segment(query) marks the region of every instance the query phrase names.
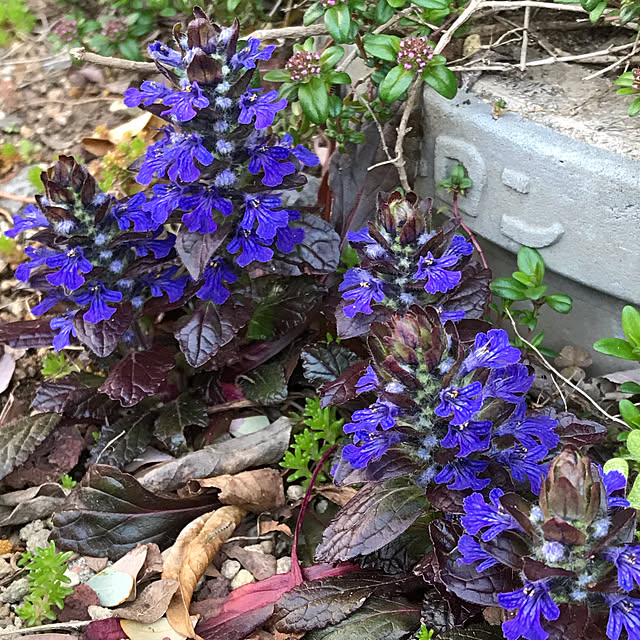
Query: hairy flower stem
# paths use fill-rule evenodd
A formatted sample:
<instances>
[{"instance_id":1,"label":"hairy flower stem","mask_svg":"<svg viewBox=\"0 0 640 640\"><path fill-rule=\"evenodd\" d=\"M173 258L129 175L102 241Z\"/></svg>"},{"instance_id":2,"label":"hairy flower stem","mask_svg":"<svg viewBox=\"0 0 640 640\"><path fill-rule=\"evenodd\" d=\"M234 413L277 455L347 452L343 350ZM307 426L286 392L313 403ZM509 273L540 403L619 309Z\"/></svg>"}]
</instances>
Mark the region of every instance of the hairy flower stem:
<instances>
[{"instance_id":1,"label":"hairy flower stem","mask_svg":"<svg viewBox=\"0 0 640 640\"><path fill-rule=\"evenodd\" d=\"M292 583L292 587L301 584L304 580L298 558L297 549L300 534L304 516L310 502L315 482L322 468L331 455L336 451L338 445L332 445L323 455L317 464L310 479L309 485L300 507L295 530L291 556L292 566L291 571Z\"/></svg>"},{"instance_id":2,"label":"hairy flower stem","mask_svg":"<svg viewBox=\"0 0 640 640\"><path fill-rule=\"evenodd\" d=\"M476 238L474 234L471 230L462 219L458 210L458 193L454 191L453 194L453 214L455 218L459 220L461 226L467 233L471 241L478 252L480 256L482 262L485 269L489 268L483 251Z\"/></svg>"}]
</instances>

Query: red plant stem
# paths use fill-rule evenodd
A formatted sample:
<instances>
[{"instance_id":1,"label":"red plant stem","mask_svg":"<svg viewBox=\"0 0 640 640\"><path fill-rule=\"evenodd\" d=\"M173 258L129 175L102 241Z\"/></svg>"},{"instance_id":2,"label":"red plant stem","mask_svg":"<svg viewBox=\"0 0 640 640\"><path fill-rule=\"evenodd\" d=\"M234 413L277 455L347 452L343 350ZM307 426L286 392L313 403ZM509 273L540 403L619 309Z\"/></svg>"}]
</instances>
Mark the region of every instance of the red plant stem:
<instances>
[{"instance_id":1,"label":"red plant stem","mask_svg":"<svg viewBox=\"0 0 640 640\"><path fill-rule=\"evenodd\" d=\"M291 586L296 586L303 583L304 579L298 558L297 551L298 543L304 516L310 502L315 481L322 468L327 460L337 449L337 445L332 445L323 455L315 467L309 483L309 485L299 510L294 536L291 558L292 563L291 574L293 585Z\"/></svg>"},{"instance_id":2,"label":"red plant stem","mask_svg":"<svg viewBox=\"0 0 640 640\"><path fill-rule=\"evenodd\" d=\"M453 214L455 218L459 220L461 226L467 233L474 246L478 252L484 267L487 269L489 268L483 251L476 238L474 234L471 230L462 219L458 210L458 194L454 190L453 195Z\"/></svg>"}]
</instances>

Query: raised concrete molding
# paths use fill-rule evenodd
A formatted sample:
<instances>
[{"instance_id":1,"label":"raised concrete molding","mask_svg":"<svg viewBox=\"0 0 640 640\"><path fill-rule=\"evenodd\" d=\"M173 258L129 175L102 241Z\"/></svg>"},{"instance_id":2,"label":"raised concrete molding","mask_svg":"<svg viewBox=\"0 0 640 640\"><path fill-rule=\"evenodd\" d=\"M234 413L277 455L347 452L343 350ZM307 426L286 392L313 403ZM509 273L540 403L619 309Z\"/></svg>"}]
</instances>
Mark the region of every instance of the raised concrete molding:
<instances>
[{"instance_id":1,"label":"raised concrete molding","mask_svg":"<svg viewBox=\"0 0 640 640\"><path fill-rule=\"evenodd\" d=\"M435 185L446 177L452 165L458 161L464 164L474 182L466 197L460 197L460 207L471 229L508 251L515 252L524 244L539 248L550 270L585 286L640 305L640 174L638 160L576 140L544 125L529 121L520 114L506 113L496 120L492 116L492 106L470 94L461 94L455 101L446 100L427 87L424 94L424 141L418 186L422 196L435 195L440 205L451 202L450 196L443 191L435 192Z\"/></svg>"}]
</instances>

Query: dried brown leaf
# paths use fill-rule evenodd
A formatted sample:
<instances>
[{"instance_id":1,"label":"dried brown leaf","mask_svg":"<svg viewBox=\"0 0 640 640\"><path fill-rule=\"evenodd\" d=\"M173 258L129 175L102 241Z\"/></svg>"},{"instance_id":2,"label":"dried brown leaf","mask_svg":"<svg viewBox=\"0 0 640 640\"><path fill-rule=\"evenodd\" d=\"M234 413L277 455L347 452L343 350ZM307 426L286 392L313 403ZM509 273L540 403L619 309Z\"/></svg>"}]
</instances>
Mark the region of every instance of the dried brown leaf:
<instances>
[{"instance_id":1,"label":"dried brown leaf","mask_svg":"<svg viewBox=\"0 0 640 640\"><path fill-rule=\"evenodd\" d=\"M265 534L270 532L277 531L285 533L287 536L292 537L293 533L288 525L272 520L264 520L259 522L259 533L261 536Z\"/></svg>"},{"instance_id":2,"label":"dried brown leaf","mask_svg":"<svg viewBox=\"0 0 640 640\"><path fill-rule=\"evenodd\" d=\"M346 505L356 494L357 490L351 487L337 487L334 485L326 485L322 486L318 486L315 490L319 494L328 500L340 506Z\"/></svg>"},{"instance_id":3,"label":"dried brown leaf","mask_svg":"<svg viewBox=\"0 0 640 640\"><path fill-rule=\"evenodd\" d=\"M224 552L228 557L239 561L244 569L248 570L257 580L264 580L276 574L277 568L276 558L272 555L246 549L236 545L233 545L224 547Z\"/></svg>"},{"instance_id":4,"label":"dried brown leaf","mask_svg":"<svg viewBox=\"0 0 640 640\"><path fill-rule=\"evenodd\" d=\"M114 616L147 624L155 622L162 617L166 613L172 598L179 586L178 580L158 580L145 587L138 596L135 601L124 606L114 610Z\"/></svg>"},{"instance_id":5,"label":"dried brown leaf","mask_svg":"<svg viewBox=\"0 0 640 640\"><path fill-rule=\"evenodd\" d=\"M202 516L190 523L180 534L166 555L162 576L163 580L178 580L179 588L173 596L166 615L173 629L189 638L201 638L195 632L189 613L189 607L196 584L225 541L229 538L244 516L244 510L234 506L225 506Z\"/></svg>"},{"instance_id":6,"label":"dried brown leaf","mask_svg":"<svg viewBox=\"0 0 640 640\"><path fill-rule=\"evenodd\" d=\"M238 506L251 512L260 513L267 511L272 511L281 507L285 504L285 498L282 478L276 469L267 468L243 472L236 475L223 475L212 478L201 479L197 481L202 488L213 487L218 488L221 492L218 497L223 504Z\"/></svg>"}]
</instances>

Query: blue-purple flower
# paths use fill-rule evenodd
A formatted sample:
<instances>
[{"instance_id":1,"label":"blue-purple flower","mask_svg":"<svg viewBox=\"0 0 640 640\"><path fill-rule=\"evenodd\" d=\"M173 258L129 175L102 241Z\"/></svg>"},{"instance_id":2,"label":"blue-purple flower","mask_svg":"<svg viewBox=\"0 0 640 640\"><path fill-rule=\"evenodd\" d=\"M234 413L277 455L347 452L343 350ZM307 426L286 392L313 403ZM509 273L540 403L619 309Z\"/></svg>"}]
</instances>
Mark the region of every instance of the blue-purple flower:
<instances>
[{"instance_id":1,"label":"blue-purple flower","mask_svg":"<svg viewBox=\"0 0 640 640\"><path fill-rule=\"evenodd\" d=\"M403 439L401 434L393 431L371 434L362 433L360 438L356 438L356 444L347 444L342 451L342 457L355 469L365 468L371 461L379 459L388 450L391 445L401 441Z\"/></svg>"},{"instance_id":2,"label":"blue-purple flower","mask_svg":"<svg viewBox=\"0 0 640 640\"><path fill-rule=\"evenodd\" d=\"M452 425L459 425L469 421L473 416L482 406L482 384L477 381L465 387L455 387L451 386L444 389L440 392L441 403L435 410L436 414L442 417L448 417L453 413Z\"/></svg>"},{"instance_id":3,"label":"blue-purple flower","mask_svg":"<svg viewBox=\"0 0 640 640\"><path fill-rule=\"evenodd\" d=\"M520 528L513 516L507 512L501 504L500 499L505 493L499 488L493 488L489 495L490 504L486 503L482 494L474 493L466 497L464 501L464 508L465 514L462 518L462 523L468 533L476 535L484 529L481 536L482 540L486 542L491 540L504 531Z\"/></svg>"},{"instance_id":4,"label":"blue-purple flower","mask_svg":"<svg viewBox=\"0 0 640 640\"><path fill-rule=\"evenodd\" d=\"M47 281L54 286L58 287L63 286L72 291L84 285L85 279L81 274L90 272L93 268L91 262L85 258L82 248L78 247L74 247L67 250L63 253L53 255L46 258L46 265L59 271L47 275Z\"/></svg>"},{"instance_id":5,"label":"blue-purple flower","mask_svg":"<svg viewBox=\"0 0 640 640\"><path fill-rule=\"evenodd\" d=\"M465 457L474 452L485 450L489 447L492 421L468 421L458 425L450 421L448 433L441 441L441 446L448 448L460 447L456 457Z\"/></svg>"},{"instance_id":6,"label":"blue-purple flower","mask_svg":"<svg viewBox=\"0 0 640 640\"><path fill-rule=\"evenodd\" d=\"M102 282L97 281L87 285L87 290L83 293L78 294L74 298L75 302L81 305L90 305L89 309L84 313L83 318L90 323L97 323L111 318L117 309L107 306L107 302L115 303L121 301L123 297L122 293L107 289Z\"/></svg>"},{"instance_id":7,"label":"blue-purple flower","mask_svg":"<svg viewBox=\"0 0 640 640\"><path fill-rule=\"evenodd\" d=\"M197 114L197 110L205 108L210 105L207 97L203 95L201 89L195 81L184 90L170 93L162 97L163 105L171 107L161 113L162 116L173 116L177 121L186 122L193 119Z\"/></svg>"},{"instance_id":8,"label":"blue-purple flower","mask_svg":"<svg viewBox=\"0 0 640 640\"><path fill-rule=\"evenodd\" d=\"M516 481L523 482L528 478L532 490L536 495L540 493L541 485L549 466L539 464L541 460L545 458L548 453L548 449L542 445L533 447L528 449L519 445L514 446L514 447L496 452L491 454L494 459L501 464L508 467L513 477Z\"/></svg>"},{"instance_id":9,"label":"blue-purple flower","mask_svg":"<svg viewBox=\"0 0 640 640\"><path fill-rule=\"evenodd\" d=\"M360 377L356 383L355 388L358 395L369 391L373 391L378 389L379 383L376 373L369 364L366 369L366 373Z\"/></svg>"},{"instance_id":10,"label":"blue-purple flower","mask_svg":"<svg viewBox=\"0 0 640 640\"><path fill-rule=\"evenodd\" d=\"M285 108L287 104L287 100L283 98L279 100L277 91L269 91L261 95L264 90L260 89L249 89L240 99L240 113L237 121L243 124L250 124L255 117L255 129L263 129L272 125L276 113Z\"/></svg>"},{"instance_id":11,"label":"blue-purple flower","mask_svg":"<svg viewBox=\"0 0 640 640\"><path fill-rule=\"evenodd\" d=\"M8 237L13 238L23 231L34 228L45 227L49 227L50 223L38 207L30 203L24 210L17 215L13 217L14 228L6 231L5 234Z\"/></svg>"},{"instance_id":12,"label":"blue-purple flower","mask_svg":"<svg viewBox=\"0 0 640 640\"><path fill-rule=\"evenodd\" d=\"M497 564L499 562L486 551L476 539L467 534L461 536L458 542L458 546L461 556L458 560L458 564L472 564L475 562L482 561L476 567L477 572L481 572Z\"/></svg>"},{"instance_id":13,"label":"blue-purple flower","mask_svg":"<svg viewBox=\"0 0 640 640\"><path fill-rule=\"evenodd\" d=\"M625 498L621 496L617 496L611 495L617 491L623 491L626 489L627 481L626 477L619 471L615 470L611 470L605 473L600 466L598 468L599 472L603 482L607 498L608 506L609 508L620 507L629 507L630 505L629 501Z\"/></svg>"},{"instance_id":14,"label":"blue-purple flower","mask_svg":"<svg viewBox=\"0 0 640 640\"><path fill-rule=\"evenodd\" d=\"M548 582L544 579L534 582L525 581L524 588L511 592L502 593L498 595L498 601L501 606L508 610L518 609L516 616L502 624L502 630L507 640L517 640L522 637L528 640L546 640L549 635L541 626L541 616L548 620L556 620L560 615L560 609L550 595Z\"/></svg>"},{"instance_id":15,"label":"blue-purple flower","mask_svg":"<svg viewBox=\"0 0 640 640\"><path fill-rule=\"evenodd\" d=\"M265 144L258 144L247 149L250 159L248 169L253 175L257 175L262 170L264 173L262 180L263 184L267 186L273 187L281 185L285 177L296 172L296 165L287 161L291 154L290 150L286 148L278 146L269 146Z\"/></svg>"},{"instance_id":16,"label":"blue-purple flower","mask_svg":"<svg viewBox=\"0 0 640 640\"><path fill-rule=\"evenodd\" d=\"M177 184L157 184L152 187L153 195L143 207L145 211L150 217L153 222L149 225L150 229L138 229L141 230L154 230L160 225L165 223L168 218L176 209L180 209L187 187ZM193 206L192 202L188 203Z\"/></svg>"},{"instance_id":17,"label":"blue-purple flower","mask_svg":"<svg viewBox=\"0 0 640 640\"><path fill-rule=\"evenodd\" d=\"M142 104L146 106L153 104L156 100L161 99L173 93L171 89L165 86L164 83L159 83L151 81L143 81L139 88L131 87L124 91L124 102L127 107L136 107Z\"/></svg>"},{"instance_id":18,"label":"blue-purple flower","mask_svg":"<svg viewBox=\"0 0 640 640\"><path fill-rule=\"evenodd\" d=\"M290 226L278 228L276 232L276 246L279 251L286 254L291 253L294 249L296 245L303 242L305 235L304 229L298 228L294 228ZM291 210L289 210L289 222L293 219L291 216Z\"/></svg>"},{"instance_id":19,"label":"blue-purple flower","mask_svg":"<svg viewBox=\"0 0 640 640\"><path fill-rule=\"evenodd\" d=\"M640 586L640 546L623 546L625 547L609 548L602 553L606 559L613 563L616 568L618 577L618 583L621 589L628 592L634 590L634 582Z\"/></svg>"},{"instance_id":20,"label":"blue-purple flower","mask_svg":"<svg viewBox=\"0 0 640 640\"><path fill-rule=\"evenodd\" d=\"M341 297L347 301L352 300L352 304L344 306L343 312L349 317L353 317L357 313L362 313L369 314L373 313L371 306L371 302L380 302L385 298L383 287L384 282L376 278L367 271L360 268L355 267L348 270L345 274L342 282L339 287L339 291L344 292Z\"/></svg>"},{"instance_id":21,"label":"blue-purple flower","mask_svg":"<svg viewBox=\"0 0 640 640\"><path fill-rule=\"evenodd\" d=\"M521 403L517 405L509 418L496 429L493 435L496 437L508 435L512 435L515 439L527 448L532 448L540 444L544 445L548 449L552 449L556 447L559 441L559 436L554 431L558 424L556 420L544 415L540 415L528 416L526 403Z\"/></svg>"},{"instance_id":22,"label":"blue-purple flower","mask_svg":"<svg viewBox=\"0 0 640 640\"><path fill-rule=\"evenodd\" d=\"M485 488L492 481L488 478L484 479L477 478L477 474L484 472L488 466L488 461L465 458L457 458L445 465L441 471L435 476L435 482L439 484L447 484L448 489L457 490L462 490L471 489L475 491L479 491Z\"/></svg>"},{"instance_id":23,"label":"blue-purple flower","mask_svg":"<svg viewBox=\"0 0 640 640\"><path fill-rule=\"evenodd\" d=\"M157 238L163 233L164 229L158 229L151 238L146 238L138 239L129 243L134 249L137 255L143 257L147 256L151 251L156 259L166 258L169 254L175 245L176 237L173 233L169 233L163 238Z\"/></svg>"},{"instance_id":24,"label":"blue-purple flower","mask_svg":"<svg viewBox=\"0 0 640 640\"><path fill-rule=\"evenodd\" d=\"M239 266L245 267L254 261L263 262L268 262L273 256L273 250L261 244L261 239L255 232L245 229L239 226L234 237L227 246L228 252L234 254L241 250L240 255L235 259Z\"/></svg>"},{"instance_id":25,"label":"blue-purple flower","mask_svg":"<svg viewBox=\"0 0 640 640\"><path fill-rule=\"evenodd\" d=\"M198 232L204 234L216 232L217 225L213 217L213 211L216 210L226 216L233 212L233 203L229 200L220 196L218 190L213 187L200 188L197 192L184 196L180 200L180 208L184 210L192 210L182 215L182 221L191 232Z\"/></svg>"},{"instance_id":26,"label":"blue-purple flower","mask_svg":"<svg viewBox=\"0 0 640 640\"><path fill-rule=\"evenodd\" d=\"M508 334L503 329L492 329L485 333L478 333L475 338L474 347L462 364L459 375L464 376L469 372L479 367L498 368L519 362L521 355L520 350L510 345Z\"/></svg>"},{"instance_id":27,"label":"blue-purple flower","mask_svg":"<svg viewBox=\"0 0 640 640\"><path fill-rule=\"evenodd\" d=\"M35 269L46 264L48 258L58 254L56 252L44 247L35 248L31 247L26 247L24 252L29 259L29 261L20 264L17 268L15 274L15 278L23 282L27 282L31 276L31 272Z\"/></svg>"},{"instance_id":28,"label":"blue-purple flower","mask_svg":"<svg viewBox=\"0 0 640 640\"><path fill-rule=\"evenodd\" d=\"M155 231L159 224L165 221L166 217L160 222L156 222L148 208L148 204L144 193L140 192L131 197L125 202L115 204L111 211L121 230L128 230L132 223L134 231L139 232ZM154 188L158 187L166 185L157 185Z\"/></svg>"},{"instance_id":29,"label":"blue-purple flower","mask_svg":"<svg viewBox=\"0 0 640 640\"><path fill-rule=\"evenodd\" d=\"M380 428L385 431L390 429L395 426L396 419L400 414L400 409L395 404L385 401L378 401L369 407L355 411L352 415L352 422L346 423L343 428L344 432L347 434L365 432L374 433Z\"/></svg>"},{"instance_id":30,"label":"blue-purple flower","mask_svg":"<svg viewBox=\"0 0 640 640\"><path fill-rule=\"evenodd\" d=\"M278 229L288 226L289 218L288 210L281 209L282 203L280 198L268 193L248 194L245 195L245 212L240 224L242 228L251 231L257 222L257 235L264 240L271 242L275 236Z\"/></svg>"},{"instance_id":31,"label":"blue-purple flower","mask_svg":"<svg viewBox=\"0 0 640 640\"><path fill-rule=\"evenodd\" d=\"M182 55L177 51L169 47L165 44L159 41L154 41L148 45L148 50L151 57L158 62L169 66L178 67L182 67Z\"/></svg>"},{"instance_id":32,"label":"blue-purple flower","mask_svg":"<svg viewBox=\"0 0 640 640\"><path fill-rule=\"evenodd\" d=\"M431 294L439 292L444 293L457 286L461 279L461 272L457 271L449 271L448 268L456 264L460 257L456 255L444 255L440 258L435 258L431 252L428 252L426 256L420 256L417 270L413 276L418 280L428 279L424 286L425 291Z\"/></svg>"},{"instance_id":33,"label":"blue-purple flower","mask_svg":"<svg viewBox=\"0 0 640 640\"><path fill-rule=\"evenodd\" d=\"M471 255L473 252L473 245L465 239L463 235L456 234L452 239L451 243L442 256L457 256L459 257Z\"/></svg>"},{"instance_id":34,"label":"blue-purple flower","mask_svg":"<svg viewBox=\"0 0 640 640\"><path fill-rule=\"evenodd\" d=\"M296 159L297 158L300 163L305 166L317 166L319 163L319 158L302 144L293 145L293 137L289 134L285 134L282 138L280 145L290 150Z\"/></svg>"},{"instance_id":35,"label":"blue-purple flower","mask_svg":"<svg viewBox=\"0 0 640 640\"><path fill-rule=\"evenodd\" d=\"M197 293L197 297L204 300L211 300L217 304L222 304L227 300L230 294L229 290L225 288L223 282L231 284L237 281L238 277L226 264L223 258L217 257L213 257L209 262L204 272L203 277L204 283Z\"/></svg>"},{"instance_id":36,"label":"blue-purple flower","mask_svg":"<svg viewBox=\"0 0 640 640\"><path fill-rule=\"evenodd\" d=\"M533 374L529 376L529 370L526 365L515 363L502 368L492 369L483 389L483 396L486 398L498 398L514 404L519 404L525 402L524 394L529 390L535 378Z\"/></svg>"},{"instance_id":37,"label":"blue-purple flower","mask_svg":"<svg viewBox=\"0 0 640 640\"><path fill-rule=\"evenodd\" d=\"M384 248L376 241L370 235L368 227L364 227L358 231L349 231L347 234L347 238L351 244L362 244L366 256L374 260L384 258L387 254Z\"/></svg>"},{"instance_id":38,"label":"blue-purple flower","mask_svg":"<svg viewBox=\"0 0 640 640\"><path fill-rule=\"evenodd\" d=\"M77 310L68 311L62 316L50 319L50 328L57 332L52 341L53 345L55 351L59 351L69 345L71 336L77 337L77 333L74 324L74 320Z\"/></svg>"},{"instance_id":39,"label":"blue-purple flower","mask_svg":"<svg viewBox=\"0 0 640 640\"><path fill-rule=\"evenodd\" d=\"M158 273L147 276L144 280L144 284L150 287L152 297L160 297L166 292L169 302L173 303L178 301L184 294L184 290L189 280L188 276L184 275L174 279L173 276L178 272L178 266L174 265Z\"/></svg>"},{"instance_id":40,"label":"blue-purple flower","mask_svg":"<svg viewBox=\"0 0 640 640\"><path fill-rule=\"evenodd\" d=\"M606 600L610 607L610 612L606 631L607 635L610 640L619 640L623 627L627 630L628 640L634 640L640 636L640 599L631 597L627 595L610 594L612 595L607 595Z\"/></svg>"},{"instance_id":41,"label":"blue-purple flower","mask_svg":"<svg viewBox=\"0 0 640 640\"><path fill-rule=\"evenodd\" d=\"M264 49L260 49L260 40L253 38L249 38L244 48L234 54L231 60L231 66L237 69L241 68L250 69L256 68L256 60L269 60L272 54L275 49L275 45L266 46Z\"/></svg>"}]
</instances>

